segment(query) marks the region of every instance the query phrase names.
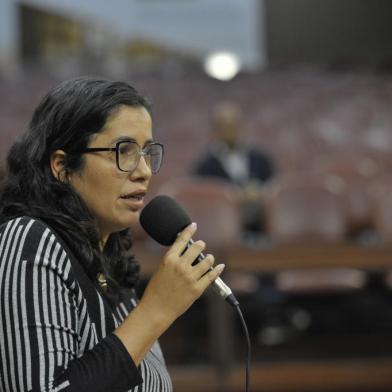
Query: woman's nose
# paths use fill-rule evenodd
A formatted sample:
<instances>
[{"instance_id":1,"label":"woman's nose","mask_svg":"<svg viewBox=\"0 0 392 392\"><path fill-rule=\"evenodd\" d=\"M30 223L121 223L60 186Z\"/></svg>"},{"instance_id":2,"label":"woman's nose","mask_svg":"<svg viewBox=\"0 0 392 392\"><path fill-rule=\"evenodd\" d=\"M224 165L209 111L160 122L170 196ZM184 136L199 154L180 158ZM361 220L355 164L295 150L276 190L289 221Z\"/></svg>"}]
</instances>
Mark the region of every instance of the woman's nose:
<instances>
[{"instance_id":1,"label":"woman's nose","mask_svg":"<svg viewBox=\"0 0 392 392\"><path fill-rule=\"evenodd\" d=\"M148 159L149 158L144 155L140 155L138 163L135 169L131 174L131 179L135 180L135 178L151 179L152 173L150 166L147 161Z\"/></svg>"}]
</instances>

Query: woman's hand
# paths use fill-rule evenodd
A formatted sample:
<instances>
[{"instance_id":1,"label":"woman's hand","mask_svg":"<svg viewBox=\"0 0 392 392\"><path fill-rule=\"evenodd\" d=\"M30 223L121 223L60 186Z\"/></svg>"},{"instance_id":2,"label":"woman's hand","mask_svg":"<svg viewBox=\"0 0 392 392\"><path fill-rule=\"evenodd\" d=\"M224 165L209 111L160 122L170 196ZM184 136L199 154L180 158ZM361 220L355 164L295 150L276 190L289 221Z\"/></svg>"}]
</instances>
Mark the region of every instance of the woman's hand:
<instances>
[{"instance_id":1,"label":"woman's hand","mask_svg":"<svg viewBox=\"0 0 392 392\"><path fill-rule=\"evenodd\" d=\"M188 243L196 231L196 224L191 224L182 231L174 243L165 255L156 273L152 276L139 305L147 307L152 311L153 315L169 325L189 308L196 299L200 297L207 287L220 275L224 268L222 264L211 269L214 263L214 257L210 254L197 264L192 266L194 261L205 248L206 244L202 241L197 241L187 248Z\"/></svg>"},{"instance_id":2,"label":"woman's hand","mask_svg":"<svg viewBox=\"0 0 392 392\"><path fill-rule=\"evenodd\" d=\"M219 265L212 269L214 258L211 254L194 266L191 265L205 247L205 242L197 241L187 248L188 242L196 231L196 225L193 224L185 228L165 255L158 269L151 279L138 306L128 315L126 319L114 332L123 343L137 366L140 363L151 346L172 323L177 318L189 308L192 304L223 271L224 265Z\"/></svg>"}]
</instances>

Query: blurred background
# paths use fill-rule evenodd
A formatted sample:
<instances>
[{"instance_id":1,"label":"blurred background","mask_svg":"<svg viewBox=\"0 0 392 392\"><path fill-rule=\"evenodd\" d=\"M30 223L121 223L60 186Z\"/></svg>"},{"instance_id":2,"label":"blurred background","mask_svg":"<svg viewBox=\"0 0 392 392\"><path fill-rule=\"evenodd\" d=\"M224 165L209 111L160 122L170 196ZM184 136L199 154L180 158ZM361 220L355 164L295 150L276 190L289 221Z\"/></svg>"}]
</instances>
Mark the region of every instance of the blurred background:
<instances>
[{"instance_id":1,"label":"blurred background","mask_svg":"<svg viewBox=\"0 0 392 392\"><path fill-rule=\"evenodd\" d=\"M252 391L391 391L392 385L392 176L392 2L386 0L92 0L0 0L0 173L5 171L5 156L14 139L24 130L35 107L47 90L66 78L88 74L126 80L152 100L155 138L165 144L165 162L160 174L152 180L150 198L159 193L171 194L187 208L193 220L199 222L199 234L219 261L227 264L225 276L239 300L250 330L252 345ZM245 338L234 310L208 292L160 339L177 391L244 391ZM143 276L140 292L165 251L136 227L134 234L135 252L141 262Z\"/></svg>"}]
</instances>

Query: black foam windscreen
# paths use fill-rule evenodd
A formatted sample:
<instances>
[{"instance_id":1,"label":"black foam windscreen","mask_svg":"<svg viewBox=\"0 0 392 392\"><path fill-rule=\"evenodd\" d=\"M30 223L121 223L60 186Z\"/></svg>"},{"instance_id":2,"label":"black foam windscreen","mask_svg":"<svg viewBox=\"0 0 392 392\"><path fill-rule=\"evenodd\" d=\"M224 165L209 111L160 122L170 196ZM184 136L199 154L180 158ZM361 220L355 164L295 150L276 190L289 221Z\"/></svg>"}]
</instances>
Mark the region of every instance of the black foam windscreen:
<instances>
[{"instance_id":1,"label":"black foam windscreen","mask_svg":"<svg viewBox=\"0 0 392 392\"><path fill-rule=\"evenodd\" d=\"M177 234L183 230L187 226L192 223L190 218L182 206L176 202L173 198L165 195L159 195L153 199L145 206L140 215L140 222L145 231L154 239L159 243L166 246L173 244L177 237Z\"/></svg>"}]
</instances>

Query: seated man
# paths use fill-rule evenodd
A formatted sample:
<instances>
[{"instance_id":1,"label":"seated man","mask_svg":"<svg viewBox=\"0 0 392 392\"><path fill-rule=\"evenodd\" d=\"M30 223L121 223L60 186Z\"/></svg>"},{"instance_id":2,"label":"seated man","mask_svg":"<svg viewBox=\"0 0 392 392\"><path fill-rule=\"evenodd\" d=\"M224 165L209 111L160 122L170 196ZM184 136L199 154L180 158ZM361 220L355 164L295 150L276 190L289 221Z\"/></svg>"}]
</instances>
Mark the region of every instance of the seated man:
<instances>
[{"instance_id":1,"label":"seated man","mask_svg":"<svg viewBox=\"0 0 392 392\"><path fill-rule=\"evenodd\" d=\"M212 128L212 140L206 153L195 165L194 174L198 176L219 178L227 181L237 186L239 191L239 198L242 203L242 223L244 238L256 236L264 231L261 206L262 185L274 176L275 169L271 160L264 152L244 143L241 139L240 129L241 123L241 111L237 105L230 103L222 103L213 111Z\"/></svg>"}]
</instances>

